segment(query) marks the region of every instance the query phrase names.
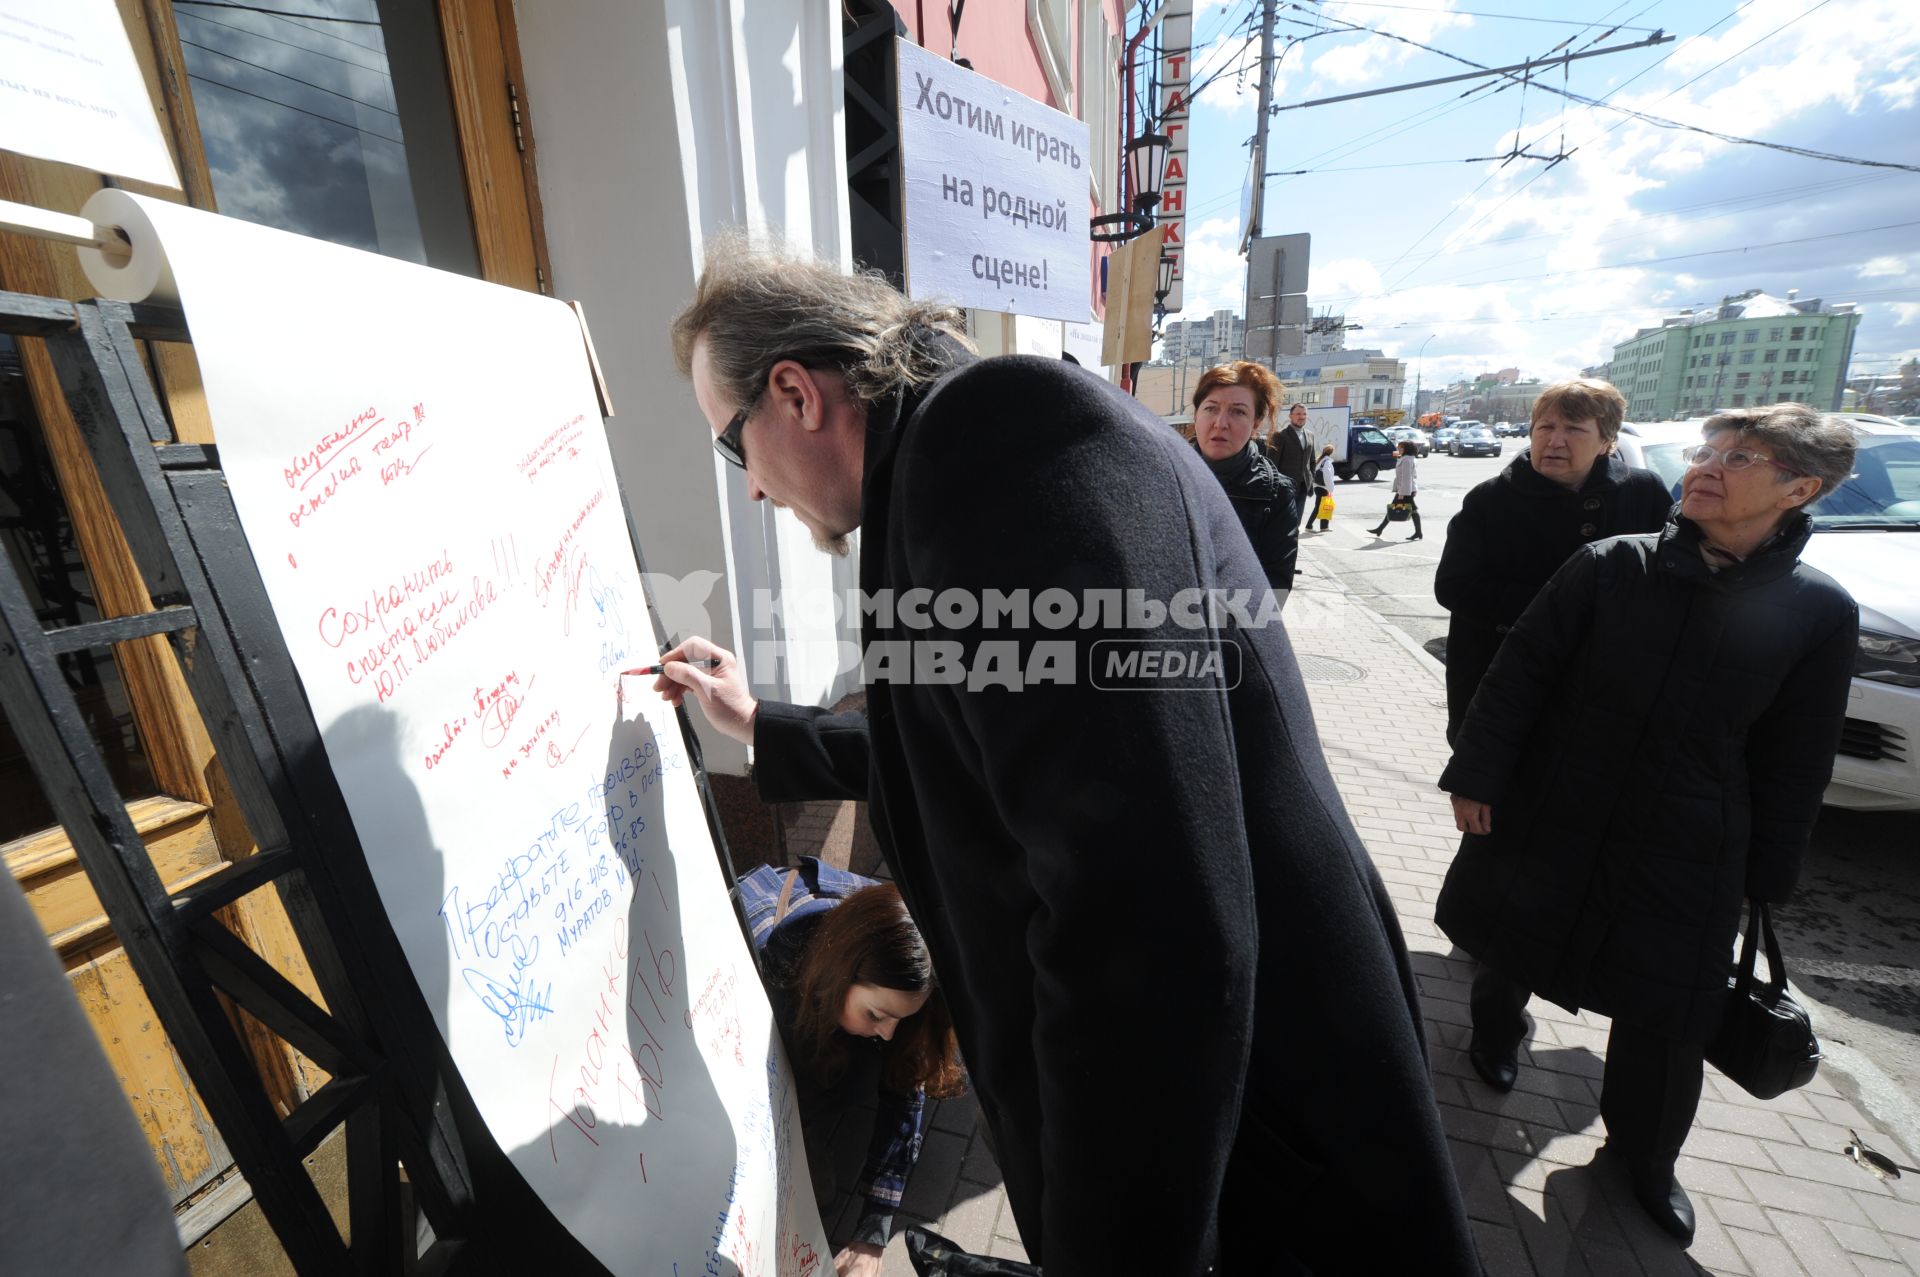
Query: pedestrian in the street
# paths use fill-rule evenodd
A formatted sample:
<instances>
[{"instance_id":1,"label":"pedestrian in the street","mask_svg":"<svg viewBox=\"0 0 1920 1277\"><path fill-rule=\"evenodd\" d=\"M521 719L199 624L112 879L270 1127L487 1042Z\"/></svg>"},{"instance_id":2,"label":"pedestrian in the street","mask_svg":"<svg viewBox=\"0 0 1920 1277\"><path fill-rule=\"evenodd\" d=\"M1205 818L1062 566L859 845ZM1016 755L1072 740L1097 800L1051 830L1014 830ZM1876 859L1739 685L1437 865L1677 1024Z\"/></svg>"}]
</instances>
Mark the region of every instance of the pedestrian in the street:
<instances>
[{"instance_id":1,"label":"pedestrian in the street","mask_svg":"<svg viewBox=\"0 0 1920 1277\"><path fill-rule=\"evenodd\" d=\"M846 872L809 857L794 869L757 868L739 879L739 895L778 1028L795 1074L800 1117L821 1206L831 1199L831 1141L838 1124L856 1114L872 1123L867 1156L858 1182L863 1206L851 1237L835 1257L836 1277L876 1277L902 1196L923 1144L927 1099L963 1094L965 1077L944 998L935 980L931 958L894 885Z\"/></svg>"},{"instance_id":2,"label":"pedestrian in the street","mask_svg":"<svg viewBox=\"0 0 1920 1277\"><path fill-rule=\"evenodd\" d=\"M1598 379L1581 379L1550 385L1534 401L1527 448L1499 473L1475 486L1449 523L1434 586L1437 600L1450 614L1446 653L1448 740L1452 741L1480 682L1503 639L1542 587L1578 547L1612 536L1660 531L1673 504L1671 493L1655 473L1632 468L1614 451L1627 403L1616 387Z\"/></svg>"},{"instance_id":3,"label":"pedestrian in the street","mask_svg":"<svg viewBox=\"0 0 1920 1277\"><path fill-rule=\"evenodd\" d=\"M1695 1213L1674 1169L1701 1095L1704 1050L1725 1010L1742 900L1780 902L1793 887L1838 747L1856 648L1856 606L1838 583L1798 561L1812 531L1806 503L1849 477L1856 446L1850 426L1798 403L1717 413L1690 455L1679 508L1660 534L1619 537L1577 549L1508 633L1469 708L1442 779L1464 837L1436 904L1438 925L1485 969L1472 990L1473 1065L1500 1090L1513 1085L1529 994L1612 1017L1600 1106L1610 1153L1626 1171L1642 1208L1673 1237L1691 1241Z\"/></svg>"},{"instance_id":4,"label":"pedestrian in the street","mask_svg":"<svg viewBox=\"0 0 1920 1277\"><path fill-rule=\"evenodd\" d=\"M1313 441L1307 430L1308 411L1305 405L1297 402L1289 406L1287 422L1271 431L1267 439L1267 446L1279 471L1292 485L1296 501L1303 503L1313 484L1314 456ZM1297 504L1291 515L1297 528L1303 523L1302 512Z\"/></svg>"},{"instance_id":5,"label":"pedestrian in the street","mask_svg":"<svg viewBox=\"0 0 1920 1277\"><path fill-rule=\"evenodd\" d=\"M701 638L669 650L657 688L673 703L695 699L717 729L755 748L754 779L762 799L866 798L874 831L938 971L1024 1247L1051 1277L1315 1271L1479 1271L1425 1060L1416 986L1391 902L1325 765L1285 628L1273 620L1183 607L1210 589L1263 598L1270 585L1222 488L1195 451L1132 398L1091 372L1037 356L975 357L956 309L907 299L875 272L852 276L728 236L712 244L694 299L672 325L676 356L722 455L744 467L747 494L789 507L829 547L861 529L860 589L901 606L862 610L862 647L870 655L938 638L949 662L1004 655L992 680L870 673L864 714L755 700L738 660ZM1236 649L1235 670L1104 691L1085 674L1115 640L1190 653L1197 637L1209 651ZM1028 677L1044 644L1078 664L1073 678ZM972 615L965 592L1032 605ZM1049 604L1076 604L1078 624L1064 632Z\"/></svg>"},{"instance_id":6,"label":"pedestrian in the street","mask_svg":"<svg viewBox=\"0 0 1920 1277\"><path fill-rule=\"evenodd\" d=\"M1198 380L1192 399L1195 446L1226 493L1273 590L1282 592L1291 590L1298 554L1297 496L1293 486L1261 447L1257 436L1273 423L1281 387L1277 377L1262 365L1248 361L1237 361L1208 369Z\"/></svg>"},{"instance_id":7,"label":"pedestrian in the street","mask_svg":"<svg viewBox=\"0 0 1920 1277\"><path fill-rule=\"evenodd\" d=\"M1369 531L1378 538L1392 519L1393 507L1402 504L1413 524L1414 532L1406 541L1423 540L1422 522L1417 505L1418 480L1415 448L1412 443L1403 441L1396 446L1397 459L1395 464L1389 508L1378 525Z\"/></svg>"},{"instance_id":8,"label":"pedestrian in the street","mask_svg":"<svg viewBox=\"0 0 1920 1277\"><path fill-rule=\"evenodd\" d=\"M1315 467L1315 482L1307 522L1309 528L1314 519L1318 517L1321 533L1330 529L1331 504L1336 476L1333 444L1324 444Z\"/></svg>"}]
</instances>

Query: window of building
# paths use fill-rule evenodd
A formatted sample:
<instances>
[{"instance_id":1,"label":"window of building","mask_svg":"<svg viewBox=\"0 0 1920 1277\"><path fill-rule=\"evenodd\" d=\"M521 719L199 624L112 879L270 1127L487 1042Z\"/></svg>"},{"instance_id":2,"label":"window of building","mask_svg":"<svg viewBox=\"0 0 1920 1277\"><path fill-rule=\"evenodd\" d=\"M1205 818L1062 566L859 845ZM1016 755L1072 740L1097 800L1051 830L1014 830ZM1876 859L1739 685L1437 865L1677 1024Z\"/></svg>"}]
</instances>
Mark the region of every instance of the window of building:
<instances>
[{"instance_id":1,"label":"window of building","mask_svg":"<svg viewBox=\"0 0 1920 1277\"><path fill-rule=\"evenodd\" d=\"M1789 340L1795 341L1799 341L1803 339L1805 331L1804 326L1797 326L1790 329Z\"/></svg>"},{"instance_id":2,"label":"window of building","mask_svg":"<svg viewBox=\"0 0 1920 1277\"><path fill-rule=\"evenodd\" d=\"M472 276L482 273L467 197L452 96L437 30L409 18L390 31L374 20L345 42L333 32L304 28L299 43L255 29L256 21L193 6L178 11L180 36L215 195L225 215Z\"/></svg>"},{"instance_id":3,"label":"window of building","mask_svg":"<svg viewBox=\"0 0 1920 1277\"><path fill-rule=\"evenodd\" d=\"M1743 343L1751 344L1757 341L1759 336L1759 329L1753 329L1751 330L1746 330L1742 338Z\"/></svg>"},{"instance_id":4,"label":"window of building","mask_svg":"<svg viewBox=\"0 0 1920 1277\"><path fill-rule=\"evenodd\" d=\"M1747 372L1740 372L1736 374L1735 387L1745 387L1749 385L1751 374Z\"/></svg>"},{"instance_id":5,"label":"window of building","mask_svg":"<svg viewBox=\"0 0 1920 1277\"><path fill-rule=\"evenodd\" d=\"M1774 327L1769 329L1768 341L1777 342L1783 339L1785 329L1781 327Z\"/></svg>"},{"instance_id":6,"label":"window of building","mask_svg":"<svg viewBox=\"0 0 1920 1277\"><path fill-rule=\"evenodd\" d=\"M1782 392L1777 395L1776 400L1777 403L1788 402L1791 398L1790 392Z\"/></svg>"},{"instance_id":7,"label":"window of building","mask_svg":"<svg viewBox=\"0 0 1920 1277\"><path fill-rule=\"evenodd\" d=\"M1733 344L1735 340L1735 334L1731 332L1727 332L1720 335L1720 345L1724 346L1728 346Z\"/></svg>"},{"instance_id":8,"label":"window of building","mask_svg":"<svg viewBox=\"0 0 1920 1277\"><path fill-rule=\"evenodd\" d=\"M1799 362L1800 351L1796 348L1789 348L1786 353L1785 363L1795 363Z\"/></svg>"},{"instance_id":9,"label":"window of building","mask_svg":"<svg viewBox=\"0 0 1920 1277\"><path fill-rule=\"evenodd\" d=\"M1772 364L1778 362L1778 351L1773 349L1769 349L1764 352L1762 361L1763 363Z\"/></svg>"},{"instance_id":10,"label":"window of building","mask_svg":"<svg viewBox=\"0 0 1920 1277\"><path fill-rule=\"evenodd\" d=\"M1731 406L1736 407L1740 407L1745 406L1746 395L1737 393L1732 396Z\"/></svg>"},{"instance_id":11,"label":"window of building","mask_svg":"<svg viewBox=\"0 0 1920 1277\"><path fill-rule=\"evenodd\" d=\"M1744 364L1750 364L1754 362L1754 351L1741 351L1739 358L1739 363Z\"/></svg>"}]
</instances>

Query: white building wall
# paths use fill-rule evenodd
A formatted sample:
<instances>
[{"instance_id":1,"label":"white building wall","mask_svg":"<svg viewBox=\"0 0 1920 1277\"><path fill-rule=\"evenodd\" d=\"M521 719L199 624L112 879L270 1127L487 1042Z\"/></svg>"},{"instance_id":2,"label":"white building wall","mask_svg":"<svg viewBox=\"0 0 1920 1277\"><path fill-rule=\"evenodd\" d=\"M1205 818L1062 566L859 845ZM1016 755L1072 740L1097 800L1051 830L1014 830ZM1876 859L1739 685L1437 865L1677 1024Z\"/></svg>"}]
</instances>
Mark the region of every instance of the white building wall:
<instances>
[{"instance_id":1,"label":"white building wall","mask_svg":"<svg viewBox=\"0 0 1920 1277\"><path fill-rule=\"evenodd\" d=\"M760 696L827 704L857 684L857 670L839 670L837 640L854 638L855 628L832 620L831 596L853 585L856 560L824 556L792 515L747 499L743 474L719 460L688 385L673 366L667 326L695 284L705 236L732 224L774 231L843 266L851 257L846 206L838 9L801 0L674 0L641 6L628 0L518 1L516 11L556 294L583 302L617 413L608 426L613 453L650 573L692 586L655 592L668 628L696 629L704 571L724 574L704 600L712 639L742 654ZM724 772L744 772L747 751L717 735L695 714L709 766ZM814 603L779 615L752 605L760 590Z\"/></svg>"}]
</instances>

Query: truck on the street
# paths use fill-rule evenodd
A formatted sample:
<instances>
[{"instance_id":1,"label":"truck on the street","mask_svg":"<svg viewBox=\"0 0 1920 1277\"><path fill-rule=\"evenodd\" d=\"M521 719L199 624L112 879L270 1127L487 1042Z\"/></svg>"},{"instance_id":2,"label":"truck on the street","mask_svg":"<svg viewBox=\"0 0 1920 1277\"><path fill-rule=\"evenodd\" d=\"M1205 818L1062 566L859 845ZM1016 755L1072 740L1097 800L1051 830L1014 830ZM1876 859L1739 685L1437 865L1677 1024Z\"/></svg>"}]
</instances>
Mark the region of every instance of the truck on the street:
<instances>
[{"instance_id":1,"label":"truck on the street","mask_svg":"<svg viewBox=\"0 0 1920 1277\"><path fill-rule=\"evenodd\" d=\"M1353 424L1349 406L1308 407L1307 431L1313 441L1312 451L1316 460L1324 444L1332 444L1336 477L1343 479L1356 479L1371 483L1382 471L1392 469L1395 445L1384 432L1374 426Z\"/></svg>"}]
</instances>

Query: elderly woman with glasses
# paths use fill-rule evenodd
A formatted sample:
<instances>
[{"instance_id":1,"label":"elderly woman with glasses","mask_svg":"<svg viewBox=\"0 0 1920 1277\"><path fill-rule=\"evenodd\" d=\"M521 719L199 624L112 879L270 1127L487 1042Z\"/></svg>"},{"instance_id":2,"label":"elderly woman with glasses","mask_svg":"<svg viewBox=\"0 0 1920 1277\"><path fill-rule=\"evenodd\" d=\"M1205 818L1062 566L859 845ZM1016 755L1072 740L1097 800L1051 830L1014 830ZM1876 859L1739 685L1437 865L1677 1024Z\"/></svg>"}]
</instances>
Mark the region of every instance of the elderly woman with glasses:
<instances>
[{"instance_id":1,"label":"elderly woman with glasses","mask_svg":"<svg viewBox=\"0 0 1920 1277\"><path fill-rule=\"evenodd\" d=\"M1625 1169L1639 1203L1664 1230L1690 1243L1695 1216L1673 1170L1701 1096L1704 1048L1723 1016L1742 900L1781 901L1792 888L1837 752L1855 649L1857 608L1841 586L1798 560L1812 530L1805 506L1849 477L1856 448L1851 427L1797 403L1723 412L1708 419L1683 481L1682 500L1661 534L1617 537L1579 548L1520 617L1472 699L1441 780L1465 836L1436 905L1438 925L1482 966L1472 1002L1475 1070L1513 1085L1530 994L1612 1017L1601 1100L1609 1156Z\"/></svg>"}]
</instances>

